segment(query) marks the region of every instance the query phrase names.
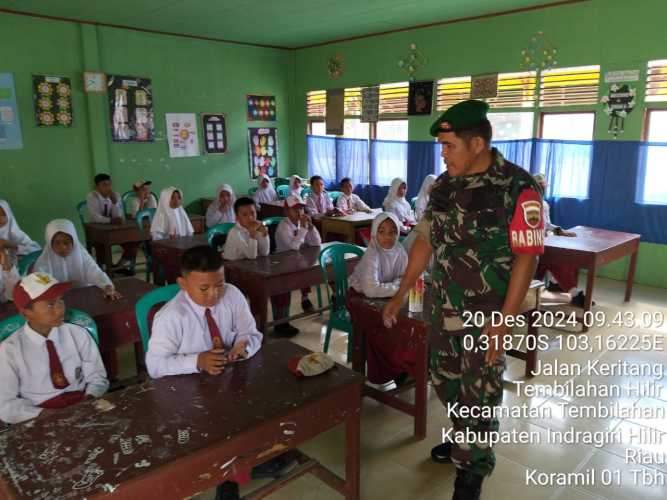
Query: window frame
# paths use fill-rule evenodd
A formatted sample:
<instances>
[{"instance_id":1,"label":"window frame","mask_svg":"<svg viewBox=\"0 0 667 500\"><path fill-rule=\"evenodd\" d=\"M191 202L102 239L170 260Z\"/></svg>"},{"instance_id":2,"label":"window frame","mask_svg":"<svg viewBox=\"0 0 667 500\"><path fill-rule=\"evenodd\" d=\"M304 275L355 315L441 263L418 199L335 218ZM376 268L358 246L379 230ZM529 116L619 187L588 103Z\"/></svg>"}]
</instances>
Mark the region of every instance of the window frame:
<instances>
[{"instance_id":1,"label":"window frame","mask_svg":"<svg viewBox=\"0 0 667 500\"><path fill-rule=\"evenodd\" d=\"M543 108L539 108L540 118L539 116L537 135L536 139L552 140L543 138L544 116L546 115L550 115L565 114L572 115L593 114L593 124L592 137L590 140L593 141L595 136L595 132L597 119L597 113L595 109L587 110L574 110L542 111ZM580 140L588 140L590 139L577 139Z\"/></svg>"}]
</instances>

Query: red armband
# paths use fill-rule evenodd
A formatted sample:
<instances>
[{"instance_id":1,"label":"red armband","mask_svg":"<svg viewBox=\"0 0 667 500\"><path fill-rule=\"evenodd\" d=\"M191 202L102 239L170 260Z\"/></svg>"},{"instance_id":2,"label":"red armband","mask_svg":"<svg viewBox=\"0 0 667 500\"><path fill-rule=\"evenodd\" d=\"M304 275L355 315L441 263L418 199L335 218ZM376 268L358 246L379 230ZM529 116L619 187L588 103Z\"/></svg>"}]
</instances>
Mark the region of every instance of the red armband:
<instances>
[{"instance_id":1,"label":"red armband","mask_svg":"<svg viewBox=\"0 0 667 500\"><path fill-rule=\"evenodd\" d=\"M522 191L517 201L515 210L509 228L509 239L512 252L516 254L527 254L538 255L544 253L544 239L545 235L542 200L538 192L532 189L528 188Z\"/></svg>"}]
</instances>

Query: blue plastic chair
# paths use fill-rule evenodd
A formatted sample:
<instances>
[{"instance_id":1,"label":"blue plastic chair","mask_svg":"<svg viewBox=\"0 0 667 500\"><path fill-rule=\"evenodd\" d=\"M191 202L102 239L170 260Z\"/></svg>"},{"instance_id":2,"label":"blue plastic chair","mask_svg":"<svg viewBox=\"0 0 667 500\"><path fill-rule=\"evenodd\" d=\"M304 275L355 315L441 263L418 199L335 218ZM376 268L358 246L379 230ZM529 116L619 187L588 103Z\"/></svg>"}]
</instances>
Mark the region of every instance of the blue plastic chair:
<instances>
[{"instance_id":1,"label":"blue plastic chair","mask_svg":"<svg viewBox=\"0 0 667 500\"><path fill-rule=\"evenodd\" d=\"M413 197L412 199L411 197L410 203L412 210L415 210L416 202L418 198L419 197Z\"/></svg>"},{"instance_id":2,"label":"blue plastic chair","mask_svg":"<svg viewBox=\"0 0 667 500\"><path fill-rule=\"evenodd\" d=\"M224 223L218 224L208 229L206 235L209 246L213 246L214 239L219 235L227 235L231 229L235 226L235 223L229 222L231 223Z\"/></svg>"},{"instance_id":3,"label":"blue plastic chair","mask_svg":"<svg viewBox=\"0 0 667 500\"><path fill-rule=\"evenodd\" d=\"M307 197L312 195L312 189L307 187L306 187L302 189L301 193L301 197L304 199Z\"/></svg>"},{"instance_id":4,"label":"blue plastic chair","mask_svg":"<svg viewBox=\"0 0 667 500\"><path fill-rule=\"evenodd\" d=\"M248 189L248 196L253 197L258 188L259 187L252 187Z\"/></svg>"},{"instance_id":5,"label":"blue plastic chair","mask_svg":"<svg viewBox=\"0 0 667 500\"><path fill-rule=\"evenodd\" d=\"M124 213L127 215L130 211L128 210L127 203L134 197L136 197L136 193L132 190L126 192L122 194L121 199L123 207ZM156 194L152 192L151 191L151 195L155 200L157 205L158 198Z\"/></svg>"},{"instance_id":6,"label":"blue plastic chair","mask_svg":"<svg viewBox=\"0 0 667 500\"><path fill-rule=\"evenodd\" d=\"M167 302L174 298L181 288L177 284L172 284L151 291L138 300L135 306L135 314L141 337L144 353L145 355L148 351L148 344L150 333L148 322L148 315L152 307L158 304Z\"/></svg>"},{"instance_id":7,"label":"blue plastic chair","mask_svg":"<svg viewBox=\"0 0 667 500\"><path fill-rule=\"evenodd\" d=\"M157 210L153 208L149 208L137 212L135 220L139 229L143 232L144 228L144 219L148 219L149 227ZM152 256L150 249L150 241L142 241L141 246L146 262L146 281L149 281L153 263Z\"/></svg>"},{"instance_id":8,"label":"blue plastic chair","mask_svg":"<svg viewBox=\"0 0 667 500\"><path fill-rule=\"evenodd\" d=\"M347 267L345 263L345 255L352 254L361 257L365 251L357 246L345 243L337 243L324 248L319 255L319 261L324 283L329 283L328 265L332 264L334 275L334 300L332 300L330 289L326 287L327 295L331 309L324 342L323 351L328 351L332 328L348 332L348 340L347 361L350 362L353 345L353 327L351 318L346 306L346 299L349 286L348 284Z\"/></svg>"},{"instance_id":9,"label":"blue plastic chair","mask_svg":"<svg viewBox=\"0 0 667 500\"><path fill-rule=\"evenodd\" d=\"M334 204L334 206L338 199L343 193L340 191L328 191L328 193L332 200Z\"/></svg>"},{"instance_id":10,"label":"blue plastic chair","mask_svg":"<svg viewBox=\"0 0 667 500\"><path fill-rule=\"evenodd\" d=\"M273 183L276 188L279 186L284 185L289 185L289 180L288 178L276 177Z\"/></svg>"},{"instance_id":11,"label":"blue plastic chair","mask_svg":"<svg viewBox=\"0 0 667 500\"><path fill-rule=\"evenodd\" d=\"M83 227L86 221L85 220L86 213L87 209L87 201L83 201L79 202L76 206L77 213L80 219L80 220L82 227Z\"/></svg>"},{"instance_id":12,"label":"blue plastic chair","mask_svg":"<svg viewBox=\"0 0 667 500\"><path fill-rule=\"evenodd\" d=\"M272 216L274 217L269 217L262 219L262 221L266 226L270 226L279 224L282 220L286 219L286 217L282 216Z\"/></svg>"},{"instance_id":13,"label":"blue plastic chair","mask_svg":"<svg viewBox=\"0 0 667 500\"><path fill-rule=\"evenodd\" d=\"M275 188L279 199L282 200L286 199L289 193L289 185L280 185Z\"/></svg>"},{"instance_id":14,"label":"blue plastic chair","mask_svg":"<svg viewBox=\"0 0 667 500\"><path fill-rule=\"evenodd\" d=\"M92 317L85 312L77 309L67 309L65 317L65 322L80 326L86 329L98 346L99 340L97 326ZM27 320L22 316L18 314L5 319L0 322L0 343L7 338L23 326Z\"/></svg>"},{"instance_id":15,"label":"blue plastic chair","mask_svg":"<svg viewBox=\"0 0 667 500\"><path fill-rule=\"evenodd\" d=\"M36 261L42 253L42 250L37 250L20 258L18 262L18 271L21 276L25 276L30 273L31 268L33 267Z\"/></svg>"}]
</instances>

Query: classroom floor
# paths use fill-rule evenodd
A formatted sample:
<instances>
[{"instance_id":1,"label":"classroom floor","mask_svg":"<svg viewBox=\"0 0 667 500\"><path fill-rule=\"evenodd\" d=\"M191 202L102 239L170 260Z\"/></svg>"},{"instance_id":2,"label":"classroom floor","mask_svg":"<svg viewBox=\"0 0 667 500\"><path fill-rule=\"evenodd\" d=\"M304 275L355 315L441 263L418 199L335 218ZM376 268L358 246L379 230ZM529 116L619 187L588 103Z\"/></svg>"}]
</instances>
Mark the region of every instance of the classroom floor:
<instances>
[{"instance_id":1,"label":"classroom floor","mask_svg":"<svg viewBox=\"0 0 667 500\"><path fill-rule=\"evenodd\" d=\"M609 445L598 449L591 445L496 445L497 466L493 474L484 482L482 500L575 500L596 499L619 500L646 500L667 498L667 486L648 487L633 484L628 469L661 470L667 482L667 465L656 465L654 469L624 463L625 445ZM412 420L407 416L369 399L363 401L361 444L361 498L365 500L418 500L451 499L455 474L455 466L432 463L429 458L431 447L440 442L443 427L448 429L450 424L434 391L429 388L429 406L427 438L418 442L414 442ZM665 311L667 290L635 285L632 302L627 306L622 302L624 283L598 278L595 293L596 309L611 315L617 311ZM576 429L596 430L619 429L626 431L641 425L667 432L667 421L630 421L615 419L577 420L555 417L549 420L517 419L501 419L501 428L534 431L546 434L547 429L563 429L572 425ZM579 472L590 468L620 470L624 486L544 487L525 486L525 470L535 468L545 472ZM343 447L345 440L342 426L315 438L300 449L344 477ZM269 497L278 500L322 500L343 498L314 477L307 475L291 483ZM557 358L568 363L587 360L591 357L611 361L625 358L667 364L667 352L630 353L598 351L591 354L555 350L553 344L551 349L539 355L542 360ZM523 380L524 362L508 357L504 398L504 404L556 405L556 399L518 397L512 380ZM295 321L301 332L293 341L313 350L320 350L326 324L324 319L317 317ZM667 407L667 378L661 382L664 389L660 398L619 398L618 404ZM334 331L330 353L338 363L345 363L346 335ZM667 324L660 328L640 330L653 335L666 337ZM610 331L593 328L585 335L592 337L608 335ZM554 377L536 377L531 381L535 384L552 382ZM546 330L551 338L576 334ZM558 296L547 294L545 302L558 302ZM213 490L199 497L206 500L215 498ZM629 329L618 328L612 333L630 333ZM667 451L663 445L646 451ZM298 293L293 297L292 304L299 305ZM251 483L244 491L251 491L257 484ZM614 383L622 383L622 377L615 377ZM590 405L591 399L578 401ZM133 366L129 356L126 366ZM558 377L559 382L569 377Z\"/></svg>"}]
</instances>

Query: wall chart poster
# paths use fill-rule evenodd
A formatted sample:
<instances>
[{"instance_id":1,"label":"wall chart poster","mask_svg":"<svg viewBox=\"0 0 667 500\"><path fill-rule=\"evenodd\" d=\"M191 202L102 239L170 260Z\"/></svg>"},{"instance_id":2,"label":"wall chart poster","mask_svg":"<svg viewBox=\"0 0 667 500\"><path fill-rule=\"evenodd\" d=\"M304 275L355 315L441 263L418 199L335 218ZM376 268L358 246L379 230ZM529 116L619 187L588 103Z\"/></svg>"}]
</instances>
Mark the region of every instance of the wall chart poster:
<instances>
[{"instance_id":1,"label":"wall chart poster","mask_svg":"<svg viewBox=\"0 0 667 500\"><path fill-rule=\"evenodd\" d=\"M195 113L165 113L166 121L166 127L170 158L177 158L199 156L199 145L197 131L197 119Z\"/></svg>"},{"instance_id":2,"label":"wall chart poster","mask_svg":"<svg viewBox=\"0 0 667 500\"><path fill-rule=\"evenodd\" d=\"M248 121L276 121L276 100L275 96L259 95L247 95L247 117Z\"/></svg>"},{"instance_id":3,"label":"wall chart poster","mask_svg":"<svg viewBox=\"0 0 667 500\"><path fill-rule=\"evenodd\" d=\"M20 149L23 147L19 116L13 76L11 73L0 73L0 149Z\"/></svg>"},{"instance_id":4,"label":"wall chart poster","mask_svg":"<svg viewBox=\"0 0 667 500\"><path fill-rule=\"evenodd\" d=\"M108 75L108 91L112 131L112 138L114 142L152 142L154 138L154 112L151 80L146 78L112 75Z\"/></svg>"},{"instance_id":5,"label":"wall chart poster","mask_svg":"<svg viewBox=\"0 0 667 500\"><path fill-rule=\"evenodd\" d=\"M201 118L203 135L204 151L207 154L223 154L227 152L226 122L224 114L202 113Z\"/></svg>"},{"instance_id":6,"label":"wall chart poster","mask_svg":"<svg viewBox=\"0 0 667 500\"><path fill-rule=\"evenodd\" d=\"M36 124L41 127L48 127L57 126L70 127L73 121L72 100L72 92L70 79L66 77L43 75L33 75L33 94L35 109Z\"/></svg>"},{"instance_id":7,"label":"wall chart poster","mask_svg":"<svg viewBox=\"0 0 667 500\"><path fill-rule=\"evenodd\" d=\"M408 115L431 115L434 81L411 81L409 84L408 109Z\"/></svg>"},{"instance_id":8,"label":"wall chart poster","mask_svg":"<svg viewBox=\"0 0 667 500\"><path fill-rule=\"evenodd\" d=\"M276 128L248 128L248 135L250 172L251 179L254 179L263 174L267 175L272 178L278 176L277 130Z\"/></svg>"}]
</instances>

